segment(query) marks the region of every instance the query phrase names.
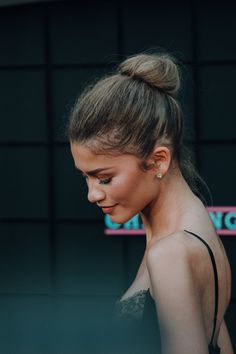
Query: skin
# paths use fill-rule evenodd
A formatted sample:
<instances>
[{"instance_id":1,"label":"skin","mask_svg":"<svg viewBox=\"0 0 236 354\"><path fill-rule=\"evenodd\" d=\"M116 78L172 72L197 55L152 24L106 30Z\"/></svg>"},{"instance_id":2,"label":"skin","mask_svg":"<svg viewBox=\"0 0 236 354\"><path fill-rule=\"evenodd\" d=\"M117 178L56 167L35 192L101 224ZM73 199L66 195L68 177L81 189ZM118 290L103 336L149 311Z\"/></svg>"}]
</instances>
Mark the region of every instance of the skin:
<instances>
[{"instance_id":1,"label":"skin","mask_svg":"<svg viewBox=\"0 0 236 354\"><path fill-rule=\"evenodd\" d=\"M138 159L131 155L122 155L113 157L109 157L105 155L97 155L84 146L80 146L75 144L71 144L71 150L76 167L82 171L85 176L88 187L88 199L90 203L95 203L99 206L111 206L117 204L117 206L112 214L109 215L113 222L122 223L127 221L141 210L148 209L148 204L153 201L153 197L157 199L158 191L158 181L153 170L151 172L145 173L138 168ZM87 172L98 168L111 167L110 169L99 173L94 176L89 175ZM101 182L109 178L112 178L111 182L107 184Z\"/></svg>"},{"instance_id":2,"label":"skin","mask_svg":"<svg viewBox=\"0 0 236 354\"><path fill-rule=\"evenodd\" d=\"M231 275L229 263L222 243L216 233L205 208L201 202L192 192L182 175L176 163L172 160L170 150L164 146L157 146L150 155L146 162L153 167L144 173L138 166L139 159L133 155L121 155L117 156L97 155L87 147L76 143L71 143L71 151L76 168L80 169L86 178L88 189L88 201L99 206L111 206L116 205L109 216L113 222L124 223L140 212L146 233L146 246L143 258L134 281L121 299L131 296L141 289L150 288L150 293L156 304L162 339L163 354L207 354L212 331L214 308L213 296L214 292L214 282L212 266L206 247L197 239L184 231L186 229L200 235L210 246L216 259L219 283L219 302L215 341L218 335L218 344L221 348L221 354L233 354L232 346L224 320L224 315L230 301L231 287ZM88 172L100 168L107 169L93 175ZM162 175L162 179L155 177L159 171Z\"/></svg>"}]
</instances>

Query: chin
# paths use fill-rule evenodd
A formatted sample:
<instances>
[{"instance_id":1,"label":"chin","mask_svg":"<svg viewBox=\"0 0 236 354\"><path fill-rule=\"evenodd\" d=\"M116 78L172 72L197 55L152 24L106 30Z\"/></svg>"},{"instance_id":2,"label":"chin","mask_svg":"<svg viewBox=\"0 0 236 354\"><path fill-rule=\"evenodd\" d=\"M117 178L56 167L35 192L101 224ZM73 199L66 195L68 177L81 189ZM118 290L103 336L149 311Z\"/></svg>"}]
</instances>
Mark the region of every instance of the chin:
<instances>
[{"instance_id":1,"label":"chin","mask_svg":"<svg viewBox=\"0 0 236 354\"><path fill-rule=\"evenodd\" d=\"M110 213L109 217L113 222L119 224L123 224L127 222L133 218L131 217L134 217L137 213L133 214L132 214L128 216L122 215L111 215Z\"/></svg>"}]
</instances>

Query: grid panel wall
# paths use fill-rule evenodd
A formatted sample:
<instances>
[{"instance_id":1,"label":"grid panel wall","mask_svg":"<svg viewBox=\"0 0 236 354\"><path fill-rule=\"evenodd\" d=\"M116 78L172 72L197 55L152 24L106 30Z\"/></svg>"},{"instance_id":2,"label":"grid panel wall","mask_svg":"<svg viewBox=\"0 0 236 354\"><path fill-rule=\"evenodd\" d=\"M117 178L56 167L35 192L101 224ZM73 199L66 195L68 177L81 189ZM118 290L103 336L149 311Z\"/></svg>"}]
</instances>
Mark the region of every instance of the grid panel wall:
<instances>
[{"instance_id":1,"label":"grid panel wall","mask_svg":"<svg viewBox=\"0 0 236 354\"><path fill-rule=\"evenodd\" d=\"M134 9L132 1L111 4L107 1L90 2L61 1L47 4L12 7L1 10L0 19L0 104L2 126L0 134L1 192L0 218L1 272L0 304L2 316L0 322L1 331L0 351L6 354L66 353L71 354L82 348L89 354L94 343L89 348L87 334L91 331L98 333L102 329L113 303L130 284L141 258L145 246L143 237L106 237L103 232L103 216L96 206L87 203L87 193L84 181L74 168L65 133L65 127L70 108L77 96L86 85L109 72L119 60L128 55L160 46L170 51L183 61L183 88L181 99L187 123L186 139L193 148L196 164L212 190L215 205L235 205L235 167L232 163L236 152L233 86L236 69L236 53L233 43L235 5L224 6L223 2L215 5L214 10L207 2L204 6L186 1L158 3L142 1ZM236 267L234 254L236 250L235 238L222 237L233 271L233 298L226 317L232 336L235 325L235 301ZM216 41L219 21L222 25Z\"/></svg>"}]
</instances>

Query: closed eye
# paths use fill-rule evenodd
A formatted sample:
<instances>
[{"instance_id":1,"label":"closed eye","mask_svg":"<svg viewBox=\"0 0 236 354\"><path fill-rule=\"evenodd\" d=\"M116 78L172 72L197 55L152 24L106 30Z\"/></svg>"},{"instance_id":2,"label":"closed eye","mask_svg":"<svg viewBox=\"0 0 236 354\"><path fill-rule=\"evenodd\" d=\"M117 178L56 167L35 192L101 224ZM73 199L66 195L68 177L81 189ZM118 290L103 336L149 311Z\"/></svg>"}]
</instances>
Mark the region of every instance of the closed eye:
<instances>
[{"instance_id":1,"label":"closed eye","mask_svg":"<svg viewBox=\"0 0 236 354\"><path fill-rule=\"evenodd\" d=\"M106 184L110 183L112 178L106 178L108 179L99 180L99 184Z\"/></svg>"},{"instance_id":2,"label":"closed eye","mask_svg":"<svg viewBox=\"0 0 236 354\"><path fill-rule=\"evenodd\" d=\"M111 182L112 178L110 177L108 178L99 180L99 184L109 184ZM88 176L82 173L82 175L86 180L88 177Z\"/></svg>"}]
</instances>

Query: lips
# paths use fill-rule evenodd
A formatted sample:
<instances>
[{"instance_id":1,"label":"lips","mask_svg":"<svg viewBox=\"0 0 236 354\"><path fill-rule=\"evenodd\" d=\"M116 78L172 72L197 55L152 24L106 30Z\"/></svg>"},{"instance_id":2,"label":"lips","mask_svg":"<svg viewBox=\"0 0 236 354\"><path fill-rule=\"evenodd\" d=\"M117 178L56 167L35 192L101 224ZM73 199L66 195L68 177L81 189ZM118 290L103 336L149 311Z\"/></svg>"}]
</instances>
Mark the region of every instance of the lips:
<instances>
[{"instance_id":1,"label":"lips","mask_svg":"<svg viewBox=\"0 0 236 354\"><path fill-rule=\"evenodd\" d=\"M104 207L106 206L102 207L101 207L104 213L109 213L114 209L116 205L112 205L114 206L108 206Z\"/></svg>"}]
</instances>

